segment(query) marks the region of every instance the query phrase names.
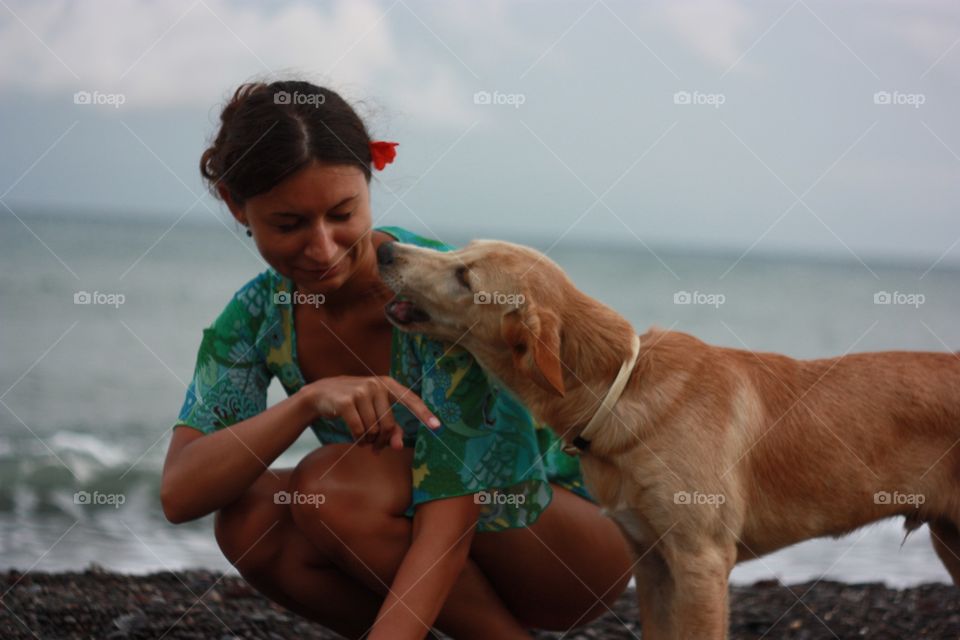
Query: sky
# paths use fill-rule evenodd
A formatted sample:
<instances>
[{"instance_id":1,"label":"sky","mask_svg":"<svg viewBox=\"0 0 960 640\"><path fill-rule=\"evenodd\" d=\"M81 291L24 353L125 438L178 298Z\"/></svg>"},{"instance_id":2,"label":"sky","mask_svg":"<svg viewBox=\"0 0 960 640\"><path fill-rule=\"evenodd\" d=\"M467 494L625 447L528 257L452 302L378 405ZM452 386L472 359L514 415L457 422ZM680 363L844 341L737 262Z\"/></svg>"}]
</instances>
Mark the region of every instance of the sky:
<instances>
[{"instance_id":1,"label":"sky","mask_svg":"<svg viewBox=\"0 0 960 640\"><path fill-rule=\"evenodd\" d=\"M200 155L215 131L221 105L238 84L249 80L300 77L336 89L356 106L376 138L400 142L397 161L375 177L374 219L442 238L450 234L555 243L607 243L738 254L797 254L854 261L903 260L926 266L960 266L960 118L960 3L929 1L700 0L634 3L610 0L506 2L384 0L255 2L219 0L83 2L0 0L0 213L29 226L31 215L105 216L177 224L218 224L230 219L224 207L206 193L197 168Z\"/></svg>"}]
</instances>

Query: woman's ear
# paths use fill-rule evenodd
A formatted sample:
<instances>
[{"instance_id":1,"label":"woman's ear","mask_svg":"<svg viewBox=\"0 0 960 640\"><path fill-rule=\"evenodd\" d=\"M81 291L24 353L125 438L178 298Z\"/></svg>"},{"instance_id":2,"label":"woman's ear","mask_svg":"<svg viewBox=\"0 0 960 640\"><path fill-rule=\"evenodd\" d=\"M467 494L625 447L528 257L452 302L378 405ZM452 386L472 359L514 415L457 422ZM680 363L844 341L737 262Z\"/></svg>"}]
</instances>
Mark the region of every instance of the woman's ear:
<instances>
[{"instance_id":1,"label":"woman's ear","mask_svg":"<svg viewBox=\"0 0 960 640\"><path fill-rule=\"evenodd\" d=\"M217 188L218 193L227 206L234 218L241 224L245 226L249 226L249 222L243 207L239 206L233 199L229 191L226 186L219 184Z\"/></svg>"}]
</instances>

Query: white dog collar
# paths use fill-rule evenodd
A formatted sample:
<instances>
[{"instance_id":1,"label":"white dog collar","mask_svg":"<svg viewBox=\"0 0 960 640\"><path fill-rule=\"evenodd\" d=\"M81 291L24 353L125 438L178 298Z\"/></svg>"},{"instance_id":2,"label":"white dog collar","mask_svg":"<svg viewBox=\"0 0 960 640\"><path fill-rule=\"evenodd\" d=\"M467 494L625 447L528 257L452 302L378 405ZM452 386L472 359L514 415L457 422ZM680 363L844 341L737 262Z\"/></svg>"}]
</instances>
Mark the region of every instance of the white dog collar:
<instances>
[{"instance_id":1,"label":"white dog collar","mask_svg":"<svg viewBox=\"0 0 960 640\"><path fill-rule=\"evenodd\" d=\"M569 444L564 445L563 451L571 455L576 455L588 451L592 432L612 411L621 396L633 370L639 355L640 337L634 333L632 341L630 358L623 363L616 377L598 409L579 435Z\"/></svg>"}]
</instances>

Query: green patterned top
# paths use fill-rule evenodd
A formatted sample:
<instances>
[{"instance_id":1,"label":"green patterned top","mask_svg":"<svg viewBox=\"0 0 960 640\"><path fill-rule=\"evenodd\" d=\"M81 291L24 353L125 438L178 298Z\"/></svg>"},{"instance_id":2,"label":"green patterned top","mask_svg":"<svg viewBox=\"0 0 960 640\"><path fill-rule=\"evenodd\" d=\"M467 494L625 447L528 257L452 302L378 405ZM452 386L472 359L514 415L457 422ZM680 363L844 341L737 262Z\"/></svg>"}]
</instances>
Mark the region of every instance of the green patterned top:
<instances>
[{"instance_id":1,"label":"green patterned top","mask_svg":"<svg viewBox=\"0 0 960 640\"><path fill-rule=\"evenodd\" d=\"M482 504L478 531L492 531L532 525L552 499L551 481L592 501L582 482L578 460L562 452L562 443L548 427L536 421L512 395L495 385L465 349L418 334L406 333L393 328L390 375L419 395L443 424L436 431L426 427L401 404L393 405L394 416L404 432L404 446L413 446L411 517L416 506L427 501L471 494ZM270 268L241 288L216 320L203 333L194 375L175 426L184 425L209 433L250 418L266 409L267 387L275 375L290 396L306 384L298 364L291 298L294 283ZM310 426L323 444L353 442L350 431L342 419L319 419ZM454 248L396 227L377 228L403 242L448 252Z\"/></svg>"}]
</instances>

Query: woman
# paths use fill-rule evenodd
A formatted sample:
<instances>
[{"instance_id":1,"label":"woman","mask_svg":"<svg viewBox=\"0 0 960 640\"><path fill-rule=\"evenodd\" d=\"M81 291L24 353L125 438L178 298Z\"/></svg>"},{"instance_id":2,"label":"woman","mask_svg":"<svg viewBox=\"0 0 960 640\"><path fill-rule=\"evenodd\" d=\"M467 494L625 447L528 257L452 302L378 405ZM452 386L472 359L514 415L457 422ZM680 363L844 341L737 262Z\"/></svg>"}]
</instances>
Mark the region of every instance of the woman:
<instances>
[{"instance_id":1,"label":"woman","mask_svg":"<svg viewBox=\"0 0 960 640\"><path fill-rule=\"evenodd\" d=\"M201 172L254 242L271 268L240 289L214 324L204 331L195 374L174 430L164 468L161 494L165 517L177 524L215 512L215 535L225 555L249 583L276 602L350 637L419 638L434 626L457 638L526 638L526 627L566 629L604 613L627 585L630 555L615 525L602 515L582 486L577 461L560 452L556 438L508 395L491 387L471 356L459 347L394 331L382 311L392 294L378 278L375 248L391 238L444 250L451 248L395 227L373 228L369 194L372 161L379 169L392 159L391 143L372 143L360 118L337 93L302 81L242 85L222 112L220 131L201 159ZM292 469L266 468L310 426L323 444ZM276 374L289 397L266 409L266 388Z\"/></svg>"}]
</instances>

